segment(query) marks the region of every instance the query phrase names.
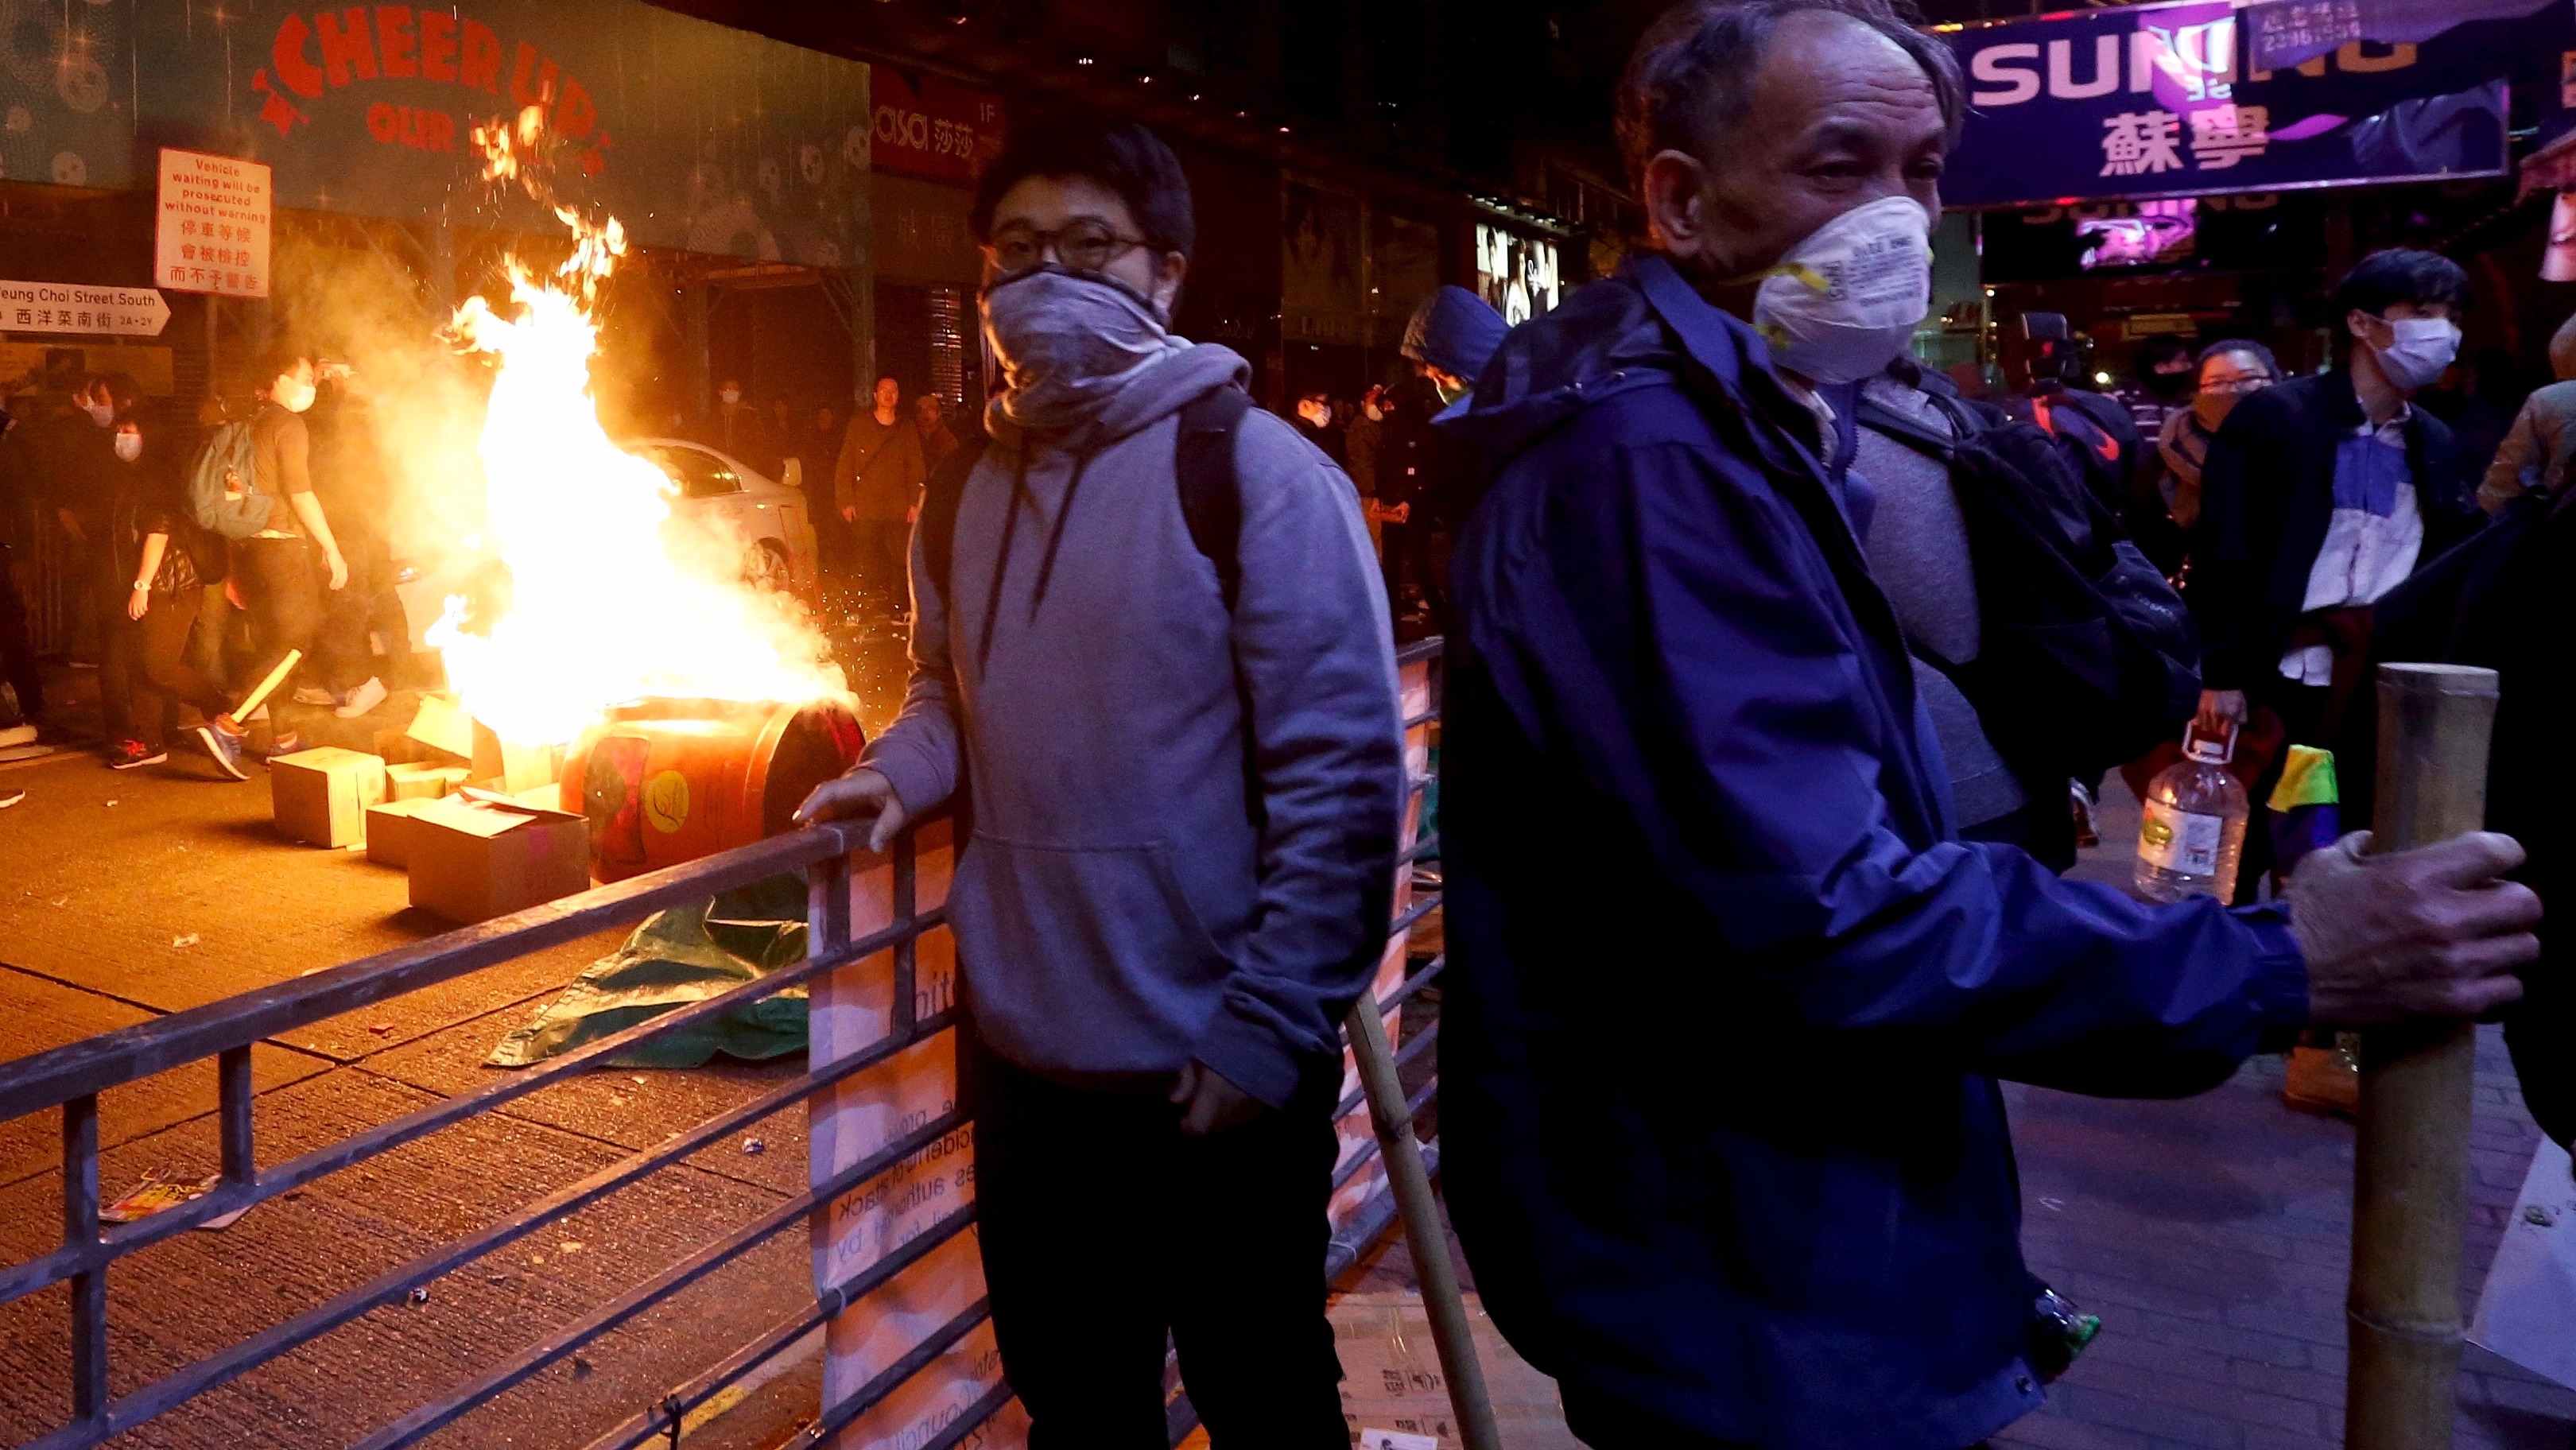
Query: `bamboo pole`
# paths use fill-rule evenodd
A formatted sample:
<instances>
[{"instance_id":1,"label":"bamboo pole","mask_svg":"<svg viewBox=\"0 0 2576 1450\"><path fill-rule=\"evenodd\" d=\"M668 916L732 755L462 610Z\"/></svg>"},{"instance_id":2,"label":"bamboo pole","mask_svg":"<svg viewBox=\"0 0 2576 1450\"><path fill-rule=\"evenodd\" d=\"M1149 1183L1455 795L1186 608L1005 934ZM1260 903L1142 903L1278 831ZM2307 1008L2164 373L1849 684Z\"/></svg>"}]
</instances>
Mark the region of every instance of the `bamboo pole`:
<instances>
[{"instance_id":1,"label":"bamboo pole","mask_svg":"<svg viewBox=\"0 0 2576 1450\"><path fill-rule=\"evenodd\" d=\"M2460 1299L2475 1047L2473 1023L2424 1020L2364 1032L2356 1160L2353 1250L2348 1290L2347 1450L2447 1450L2452 1444L2457 1378L2464 1327ZM2492 670L2428 664L2388 664L2378 674L2379 745L2373 851L2393 852L2436 843L2483 827L2489 747L2498 694L2498 678Z\"/></svg>"},{"instance_id":2,"label":"bamboo pole","mask_svg":"<svg viewBox=\"0 0 2576 1450\"><path fill-rule=\"evenodd\" d=\"M1466 1314L1447 1237L1415 1136L1413 1121L1374 996L1364 992L1347 1019L1350 1039L1389 1180L1422 1288L1433 1339L1466 1450L1501 1450L1501 1440Z\"/></svg>"}]
</instances>

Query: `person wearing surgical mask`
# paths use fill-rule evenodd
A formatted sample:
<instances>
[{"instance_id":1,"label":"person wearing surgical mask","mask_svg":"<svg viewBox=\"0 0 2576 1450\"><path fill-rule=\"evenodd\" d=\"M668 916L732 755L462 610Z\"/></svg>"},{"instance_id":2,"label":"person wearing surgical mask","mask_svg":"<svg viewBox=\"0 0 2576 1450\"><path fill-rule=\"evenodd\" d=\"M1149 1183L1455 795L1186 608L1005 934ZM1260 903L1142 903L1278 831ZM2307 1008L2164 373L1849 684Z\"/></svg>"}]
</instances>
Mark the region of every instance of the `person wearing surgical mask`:
<instances>
[{"instance_id":1,"label":"person wearing surgical mask","mask_svg":"<svg viewBox=\"0 0 2576 1450\"><path fill-rule=\"evenodd\" d=\"M740 381L728 378L719 385L716 408L708 423L704 441L752 469L775 477L780 470L773 443L772 431L762 410L751 403Z\"/></svg>"},{"instance_id":2,"label":"person wearing surgical mask","mask_svg":"<svg viewBox=\"0 0 2576 1450\"><path fill-rule=\"evenodd\" d=\"M1966 838L1908 635L1959 621L1903 617L1876 576L1878 521L1834 473L1849 386L1891 367L1925 317L1940 175L1969 94L1948 45L1909 26L1888 0L1689 0L1646 29L1618 87L1619 138L1650 246L1511 331L1443 432L1474 452L1483 490L1457 525L1439 788L1447 956L1441 1038L1442 1187L1459 1239L1499 1329L1555 1383L1570 1431L1594 1450L1960 1450L2036 1409L2074 1351L2073 1311L2036 1283L2017 1245L2020 1199L1998 1077L2110 1095L2164 1096L2220 1082L2275 1029L2430 1009L2466 1017L2519 992L2508 970L2460 960L2459 999L2382 986L2379 952L2440 973L2444 957L2353 929L2416 890L2406 922L2513 902L2464 935L2528 961L2537 900L2493 879L2522 858L2502 837L2463 837L2457 864L2486 894L2415 884L2430 859L2312 853L2284 904L2237 912L2207 897L2158 907L2052 873L2016 845ZM1597 1050L1601 983L1657 1004L1624 1020L1615 1062Z\"/></svg>"},{"instance_id":3,"label":"person wearing surgical mask","mask_svg":"<svg viewBox=\"0 0 2576 1450\"><path fill-rule=\"evenodd\" d=\"M181 459L161 440L158 428L129 412L114 420L107 498L107 536L113 571L113 606L101 621L103 653L99 682L107 764L120 771L166 761L168 735L183 704L209 719L231 708L223 690L184 658L205 591L198 565L199 550L220 544L193 526L180 474Z\"/></svg>"},{"instance_id":4,"label":"person wearing surgical mask","mask_svg":"<svg viewBox=\"0 0 2576 1450\"><path fill-rule=\"evenodd\" d=\"M2199 519L2202 470L2211 439L2241 400L2280 381L2277 359L2264 344L2243 339L2226 339L2203 348L2197 357L2194 387L2186 395L2186 405L2165 420L2156 442L2162 469L2158 490L2171 526L2186 537ZM2155 560L2170 575L2180 572L2180 554Z\"/></svg>"},{"instance_id":5,"label":"person wearing surgical mask","mask_svg":"<svg viewBox=\"0 0 2576 1450\"><path fill-rule=\"evenodd\" d=\"M230 584L250 616L256 665L240 678L254 689L292 655L302 660L309 683L322 685L312 654L325 616L323 593L347 588L350 570L323 505L312 489L310 433L305 415L317 401L319 374L310 355L289 345L272 349L257 366L263 403L251 420L252 477L240 483L271 501L263 527L250 536L229 541ZM196 733L220 772L234 780L247 780L248 727L230 710L211 717ZM282 724L273 729L270 755L290 753L302 747L293 729ZM282 689L271 700L282 705L288 697ZM272 707L272 719L285 713Z\"/></svg>"},{"instance_id":6,"label":"person wearing surgical mask","mask_svg":"<svg viewBox=\"0 0 2576 1450\"><path fill-rule=\"evenodd\" d=\"M1347 1447L1323 1275L1342 1064L1337 1026L1375 969L1386 939L1405 779L1391 637L1352 486L1289 422L1249 404L1245 359L1171 330L1197 233L1188 182L1169 146L1140 124L1015 113L1010 140L982 172L969 223L987 258L979 312L1001 382L977 427L925 493L911 549L911 673L904 710L852 772L816 790L801 819L858 818L881 848L909 821L971 796L973 827L946 898L966 1016L955 1034L959 1103L974 1119L976 1229L1002 1367L1042 1446L1163 1444L1165 1347L1216 1446Z\"/></svg>"},{"instance_id":7,"label":"person wearing surgical mask","mask_svg":"<svg viewBox=\"0 0 2576 1450\"><path fill-rule=\"evenodd\" d=\"M2288 743L2330 748L2349 710L2371 708L2365 681L2373 604L2481 522L2467 465L2448 426L2410 400L2441 377L2458 355L2469 280L2460 265L2434 252L2390 248L2365 257L2338 285L2333 304L2343 332L2341 366L2241 397L2211 439L2203 465L2186 600L2200 629L2203 650L2200 728L2216 737L2266 709L2278 716ZM2240 869L2239 894L2248 895L2270 864L2267 834L2251 832Z\"/></svg>"}]
</instances>

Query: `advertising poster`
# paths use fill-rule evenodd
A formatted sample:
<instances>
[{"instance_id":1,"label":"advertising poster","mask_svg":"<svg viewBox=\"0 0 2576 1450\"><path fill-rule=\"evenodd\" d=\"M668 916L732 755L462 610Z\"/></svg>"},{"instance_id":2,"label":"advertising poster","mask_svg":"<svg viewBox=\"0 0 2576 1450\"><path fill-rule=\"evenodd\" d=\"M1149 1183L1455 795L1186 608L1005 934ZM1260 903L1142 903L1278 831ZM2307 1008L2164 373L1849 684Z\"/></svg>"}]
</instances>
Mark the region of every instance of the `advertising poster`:
<instances>
[{"instance_id":1,"label":"advertising poster","mask_svg":"<svg viewBox=\"0 0 2576 1450\"><path fill-rule=\"evenodd\" d=\"M640 244L826 267L859 266L868 239L867 184L875 126L868 67L624 0L466 0L455 6L298 7L271 0L131 0L115 4L0 0L0 176L117 191L153 188L163 147L253 161L272 170L274 205L408 219L444 213L460 225L553 226L513 189L482 182L469 137L473 125L539 107L547 121L554 181L566 203L613 212Z\"/></svg>"},{"instance_id":2,"label":"advertising poster","mask_svg":"<svg viewBox=\"0 0 2576 1450\"><path fill-rule=\"evenodd\" d=\"M1970 207L2045 205L2109 197L2147 198L2505 174L2508 164L2508 57L2540 57L2552 68L2576 35L2567 0L2265 0L2243 6L2220 0L2185 0L1946 31L1968 83L1970 113L1941 185L1945 203Z\"/></svg>"}]
</instances>

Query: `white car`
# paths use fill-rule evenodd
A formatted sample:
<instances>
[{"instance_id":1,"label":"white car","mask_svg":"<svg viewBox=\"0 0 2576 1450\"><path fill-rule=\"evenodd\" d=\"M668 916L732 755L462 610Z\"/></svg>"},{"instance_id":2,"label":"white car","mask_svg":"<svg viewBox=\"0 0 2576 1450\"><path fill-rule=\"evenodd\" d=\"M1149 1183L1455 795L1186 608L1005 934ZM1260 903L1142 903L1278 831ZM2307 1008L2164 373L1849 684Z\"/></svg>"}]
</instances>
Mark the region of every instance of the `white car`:
<instances>
[{"instance_id":1,"label":"white car","mask_svg":"<svg viewBox=\"0 0 2576 1450\"><path fill-rule=\"evenodd\" d=\"M813 606L821 602L818 550L799 460L787 459L784 481L774 481L720 450L681 439L650 438L626 441L624 450L655 464L680 487L674 513L682 518L711 515L723 518L740 537L753 541L744 563L745 578L784 589Z\"/></svg>"},{"instance_id":2,"label":"white car","mask_svg":"<svg viewBox=\"0 0 2576 1450\"><path fill-rule=\"evenodd\" d=\"M651 463L671 478L679 493L673 504L674 520L700 520L748 540L742 572L747 581L787 590L810 606L820 605L820 579L816 537L797 459L787 460L785 481L774 481L721 450L683 439L645 438L622 442L622 449ZM426 648L425 633L441 616L448 596L473 592L472 578L482 561L461 552L439 559L398 559L399 589L416 648Z\"/></svg>"}]
</instances>

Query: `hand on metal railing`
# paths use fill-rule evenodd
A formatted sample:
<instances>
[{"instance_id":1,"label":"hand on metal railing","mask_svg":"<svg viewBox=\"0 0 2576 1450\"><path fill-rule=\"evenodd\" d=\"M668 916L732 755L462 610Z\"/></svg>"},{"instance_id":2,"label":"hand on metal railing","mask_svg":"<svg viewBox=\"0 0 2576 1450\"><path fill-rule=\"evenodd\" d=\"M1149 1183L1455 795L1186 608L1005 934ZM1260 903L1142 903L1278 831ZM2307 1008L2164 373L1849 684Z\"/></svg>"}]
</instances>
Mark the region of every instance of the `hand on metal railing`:
<instances>
[{"instance_id":1,"label":"hand on metal railing","mask_svg":"<svg viewBox=\"0 0 2576 1450\"><path fill-rule=\"evenodd\" d=\"M833 820L875 818L868 840L868 850L883 854L908 823L907 810L885 775L875 769L862 765L815 788L795 812L794 819L802 827Z\"/></svg>"}]
</instances>

